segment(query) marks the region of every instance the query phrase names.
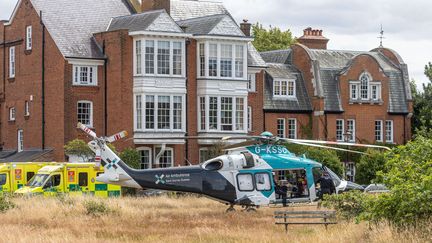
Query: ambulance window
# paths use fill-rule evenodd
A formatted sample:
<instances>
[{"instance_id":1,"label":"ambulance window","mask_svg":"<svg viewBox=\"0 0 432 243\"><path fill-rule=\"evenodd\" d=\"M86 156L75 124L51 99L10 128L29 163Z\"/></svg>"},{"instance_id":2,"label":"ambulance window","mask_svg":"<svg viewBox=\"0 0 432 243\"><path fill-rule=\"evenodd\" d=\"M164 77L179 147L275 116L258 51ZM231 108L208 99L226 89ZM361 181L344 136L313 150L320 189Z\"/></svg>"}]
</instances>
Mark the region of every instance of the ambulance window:
<instances>
[{"instance_id":1,"label":"ambulance window","mask_svg":"<svg viewBox=\"0 0 432 243\"><path fill-rule=\"evenodd\" d=\"M268 173L256 173L255 175L256 187L258 191L267 191L271 190L271 188L270 177Z\"/></svg>"},{"instance_id":2,"label":"ambulance window","mask_svg":"<svg viewBox=\"0 0 432 243\"><path fill-rule=\"evenodd\" d=\"M55 187L60 185L61 179L61 175L57 174L58 175L55 175L52 177L53 185L51 186Z\"/></svg>"},{"instance_id":3,"label":"ambulance window","mask_svg":"<svg viewBox=\"0 0 432 243\"><path fill-rule=\"evenodd\" d=\"M27 181L30 181L35 174L34 172L27 172L26 176L27 174L27 179L26 177Z\"/></svg>"},{"instance_id":4,"label":"ambulance window","mask_svg":"<svg viewBox=\"0 0 432 243\"><path fill-rule=\"evenodd\" d=\"M240 191L252 191L254 190L253 179L252 174L246 173L242 173L244 174L239 174L237 175L237 179L238 187Z\"/></svg>"},{"instance_id":5,"label":"ambulance window","mask_svg":"<svg viewBox=\"0 0 432 243\"><path fill-rule=\"evenodd\" d=\"M79 173L78 178L79 182L79 186L83 187L87 187L88 185L88 173Z\"/></svg>"},{"instance_id":6,"label":"ambulance window","mask_svg":"<svg viewBox=\"0 0 432 243\"><path fill-rule=\"evenodd\" d=\"M0 174L0 185L5 185L6 184L6 180L7 176L6 174Z\"/></svg>"}]
</instances>

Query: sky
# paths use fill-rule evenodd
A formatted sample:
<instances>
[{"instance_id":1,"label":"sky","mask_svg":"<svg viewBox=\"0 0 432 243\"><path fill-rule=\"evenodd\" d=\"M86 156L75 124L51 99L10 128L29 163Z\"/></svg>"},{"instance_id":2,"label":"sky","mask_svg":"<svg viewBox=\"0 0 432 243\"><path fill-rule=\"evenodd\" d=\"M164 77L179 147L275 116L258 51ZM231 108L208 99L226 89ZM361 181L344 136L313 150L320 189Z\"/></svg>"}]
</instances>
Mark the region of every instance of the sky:
<instances>
[{"instance_id":1,"label":"sky","mask_svg":"<svg viewBox=\"0 0 432 243\"><path fill-rule=\"evenodd\" d=\"M247 19L251 23L259 22L265 27L274 26L285 30L289 29L295 37L301 37L304 29L310 26L314 29L322 29L325 37L329 38L328 49L345 50L355 50L366 51L371 50L379 46L379 38L380 26L383 25L384 35L383 45L398 52L408 65L410 76L418 85L429 81L424 74L424 68L427 63L432 61L432 1L428 0L311 0L304 1L293 0L218 0L224 3L226 7L238 22ZM9 19L17 0L0 0L0 19Z\"/></svg>"}]
</instances>

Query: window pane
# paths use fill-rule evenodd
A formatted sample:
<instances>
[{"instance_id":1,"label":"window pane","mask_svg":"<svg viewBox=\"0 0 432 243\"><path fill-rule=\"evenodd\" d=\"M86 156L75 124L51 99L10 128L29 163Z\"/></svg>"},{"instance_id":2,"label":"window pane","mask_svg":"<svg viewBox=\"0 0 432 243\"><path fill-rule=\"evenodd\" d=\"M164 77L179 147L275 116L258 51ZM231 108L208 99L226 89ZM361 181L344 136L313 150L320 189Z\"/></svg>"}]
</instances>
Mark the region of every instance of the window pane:
<instances>
[{"instance_id":1,"label":"window pane","mask_svg":"<svg viewBox=\"0 0 432 243\"><path fill-rule=\"evenodd\" d=\"M158 129L170 129L170 96L158 96Z\"/></svg>"},{"instance_id":2,"label":"window pane","mask_svg":"<svg viewBox=\"0 0 432 243\"><path fill-rule=\"evenodd\" d=\"M252 110L250 106L248 106L248 117L247 115L248 123L248 131L252 131Z\"/></svg>"},{"instance_id":3,"label":"window pane","mask_svg":"<svg viewBox=\"0 0 432 243\"><path fill-rule=\"evenodd\" d=\"M136 98L136 125L137 129L142 129L142 100L141 95L137 95Z\"/></svg>"},{"instance_id":4,"label":"window pane","mask_svg":"<svg viewBox=\"0 0 432 243\"><path fill-rule=\"evenodd\" d=\"M378 142L382 142L382 121L375 121L375 140Z\"/></svg>"},{"instance_id":5,"label":"window pane","mask_svg":"<svg viewBox=\"0 0 432 243\"><path fill-rule=\"evenodd\" d=\"M154 51L155 53L154 46L154 41L146 41L146 45L145 49L146 53L145 56L145 70L146 74L154 74Z\"/></svg>"},{"instance_id":6,"label":"window pane","mask_svg":"<svg viewBox=\"0 0 432 243\"><path fill-rule=\"evenodd\" d=\"M237 178L239 189L241 191L250 191L254 190L254 188L252 174L239 174L238 173Z\"/></svg>"},{"instance_id":7,"label":"window pane","mask_svg":"<svg viewBox=\"0 0 432 243\"><path fill-rule=\"evenodd\" d=\"M209 47L209 76L213 77L217 76L217 65L218 67L217 60L217 44L210 44Z\"/></svg>"},{"instance_id":8,"label":"window pane","mask_svg":"<svg viewBox=\"0 0 432 243\"><path fill-rule=\"evenodd\" d=\"M173 74L176 75L181 75L182 73L182 43L180 42L173 42Z\"/></svg>"},{"instance_id":9,"label":"window pane","mask_svg":"<svg viewBox=\"0 0 432 243\"><path fill-rule=\"evenodd\" d=\"M91 116L92 108L92 104L89 102L78 102L77 112L78 118L78 122L88 126L92 126Z\"/></svg>"},{"instance_id":10,"label":"window pane","mask_svg":"<svg viewBox=\"0 0 432 243\"><path fill-rule=\"evenodd\" d=\"M201 130L205 130L206 129L205 125L206 123L206 110L205 110L206 108L205 97L200 97L200 128Z\"/></svg>"},{"instance_id":11,"label":"window pane","mask_svg":"<svg viewBox=\"0 0 432 243\"><path fill-rule=\"evenodd\" d=\"M297 134L296 123L296 119L288 119L288 138L292 139L296 139Z\"/></svg>"},{"instance_id":12,"label":"window pane","mask_svg":"<svg viewBox=\"0 0 432 243\"><path fill-rule=\"evenodd\" d=\"M200 163L204 162L210 159L209 156L210 156L209 151L208 149L200 149L199 152L199 157Z\"/></svg>"},{"instance_id":13,"label":"window pane","mask_svg":"<svg viewBox=\"0 0 432 243\"><path fill-rule=\"evenodd\" d=\"M369 78L367 74L363 74L360 79L361 85L360 87L361 99L366 100L369 98Z\"/></svg>"},{"instance_id":14,"label":"window pane","mask_svg":"<svg viewBox=\"0 0 432 243\"><path fill-rule=\"evenodd\" d=\"M88 173L79 173L78 176L79 186L82 187L87 187L88 185Z\"/></svg>"},{"instance_id":15,"label":"window pane","mask_svg":"<svg viewBox=\"0 0 432 243\"><path fill-rule=\"evenodd\" d=\"M242 98L236 98L236 130L244 130L244 99Z\"/></svg>"},{"instance_id":16,"label":"window pane","mask_svg":"<svg viewBox=\"0 0 432 243\"><path fill-rule=\"evenodd\" d=\"M283 138L285 137L285 119L281 118L279 119L277 119L277 136Z\"/></svg>"},{"instance_id":17,"label":"window pane","mask_svg":"<svg viewBox=\"0 0 432 243\"><path fill-rule=\"evenodd\" d=\"M354 84L349 85L351 86L351 99L356 100L358 98L357 91L358 85Z\"/></svg>"},{"instance_id":18,"label":"window pane","mask_svg":"<svg viewBox=\"0 0 432 243\"><path fill-rule=\"evenodd\" d=\"M141 40L137 40L136 43L136 72L137 74L141 74L142 72L142 68L141 66L142 62L141 45Z\"/></svg>"},{"instance_id":19,"label":"window pane","mask_svg":"<svg viewBox=\"0 0 432 243\"><path fill-rule=\"evenodd\" d=\"M267 191L271 190L271 186L269 174L265 173L257 173L256 175L255 173L256 189L259 191Z\"/></svg>"},{"instance_id":20,"label":"window pane","mask_svg":"<svg viewBox=\"0 0 432 243\"><path fill-rule=\"evenodd\" d=\"M158 74L163 74L167 75L170 74L170 42L168 41L159 41L158 44Z\"/></svg>"},{"instance_id":21,"label":"window pane","mask_svg":"<svg viewBox=\"0 0 432 243\"><path fill-rule=\"evenodd\" d=\"M393 121L389 120L387 121L386 122L386 142L393 142Z\"/></svg>"},{"instance_id":22,"label":"window pane","mask_svg":"<svg viewBox=\"0 0 432 243\"><path fill-rule=\"evenodd\" d=\"M347 133L349 132L351 134L348 139L349 139L350 142L354 142L355 140L355 120L347 120Z\"/></svg>"},{"instance_id":23,"label":"window pane","mask_svg":"<svg viewBox=\"0 0 432 243\"><path fill-rule=\"evenodd\" d=\"M295 94L295 82L293 81L288 81L288 96L294 96Z\"/></svg>"},{"instance_id":24,"label":"window pane","mask_svg":"<svg viewBox=\"0 0 432 243\"><path fill-rule=\"evenodd\" d=\"M6 173L2 173L4 174L0 174L0 186L2 186L6 184L7 177Z\"/></svg>"},{"instance_id":25,"label":"window pane","mask_svg":"<svg viewBox=\"0 0 432 243\"><path fill-rule=\"evenodd\" d=\"M336 138L338 141L342 141L344 140L343 137L344 129L343 120L336 120Z\"/></svg>"},{"instance_id":26,"label":"window pane","mask_svg":"<svg viewBox=\"0 0 432 243\"><path fill-rule=\"evenodd\" d=\"M221 69L221 77L232 77L232 45L223 45L225 44L221 45Z\"/></svg>"},{"instance_id":27,"label":"window pane","mask_svg":"<svg viewBox=\"0 0 432 243\"><path fill-rule=\"evenodd\" d=\"M235 71L236 77L243 77L244 70L243 67L244 62L243 59L244 51L244 47L240 45L236 45L236 50L235 67Z\"/></svg>"},{"instance_id":28,"label":"window pane","mask_svg":"<svg viewBox=\"0 0 432 243\"><path fill-rule=\"evenodd\" d=\"M173 164L173 152L171 149L167 149L159 159L159 168L164 168L171 167ZM156 156L158 155L161 150L161 148L157 148L156 151Z\"/></svg>"},{"instance_id":29,"label":"window pane","mask_svg":"<svg viewBox=\"0 0 432 243\"><path fill-rule=\"evenodd\" d=\"M154 96L150 95L147 95L146 98L146 129L154 129L155 108L155 100Z\"/></svg>"},{"instance_id":30,"label":"window pane","mask_svg":"<svg viewBox=\"0 0 432 243\"><path fill-rule=\"evenodd\" d=\"M150 150L140 150L141 165L141 169L146 169L150 168Z\"/></svg>"},{"instance_id":31,"label":"window pane","mask_svg":"<svg viewBox=\"0 0 432 243\"><path fill-rule=\"evenodd\" d=\"M281 95L280 88L281 90L281 82L279 81L274 81L274 95L277 96Z\"/></svg>"},{"instance_id":32,"label":"window pane","mask_svg":"<svg viewBox=\"0 0 432 243\"><path fill-rule=\"evenodd\" d=\"M88 67L80 67L80 84L88 84Z\"/></svg>"},{"instance_id":33,"label":"window pane","mask_svg":"<svg viewBox=\"0 0 432 243\"><path fill-rule=\"evenodd\" d=\"M218 98L216 97L210 97L209 100L209 129L212 130L217 130L218 128Z\"/></svg>"},{"instance_id":34,"label":"window pane","mask_svg":"<svg viewBox=\"0 0 432 243\"><path fill-rule=\"evenodd\" d=\"M200 61L199 59L200 63L200 76L205 76L205 66L206 68L205 59L205 45L206 44L202 43L200 44L199 45L199 51Z\"/></svg>"},{"instance_id":35,"label":"window pane","mask_svg":"<svg viewBox=\"0 0 432 243\"><path fill-rule=\"evenodd\" d=\"M182 97L180 96L174 96L173 99L173 129L182 129Z\"/></svg>"},{"instance_id":36,"label":"window pane","mask_svg":"<svg viewBox=\"0 0 432 243\"><path fill-rule=\"evenodd\" d=\"M229 131L233 130L232 121L233 123L232 118L233 106L232 104L233 98L229 97L221 97L221 130L225 131Z\"/></svg>"}]
</instances>

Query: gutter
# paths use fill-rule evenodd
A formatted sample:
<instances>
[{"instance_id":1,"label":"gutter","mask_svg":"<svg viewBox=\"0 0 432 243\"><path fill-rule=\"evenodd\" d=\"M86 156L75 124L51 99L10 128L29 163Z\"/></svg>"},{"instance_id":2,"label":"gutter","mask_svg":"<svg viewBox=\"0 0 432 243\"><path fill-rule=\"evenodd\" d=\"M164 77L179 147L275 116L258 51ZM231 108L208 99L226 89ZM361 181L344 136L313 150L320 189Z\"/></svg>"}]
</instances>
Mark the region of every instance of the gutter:
<instances>
[{"instance_id":1,"label":"gutter","mask_svg":"<svg viewBox=\"0 0 432 243\"><path fill-rule=\"evenodd\" d=\"M45 150L45 26L43 22L43 14L41 10L40 13L40 23L42 27L42 68L42 95L42 101L41 99L42 105L42 132L42 150Z\"/></svg>"}]
</instances>

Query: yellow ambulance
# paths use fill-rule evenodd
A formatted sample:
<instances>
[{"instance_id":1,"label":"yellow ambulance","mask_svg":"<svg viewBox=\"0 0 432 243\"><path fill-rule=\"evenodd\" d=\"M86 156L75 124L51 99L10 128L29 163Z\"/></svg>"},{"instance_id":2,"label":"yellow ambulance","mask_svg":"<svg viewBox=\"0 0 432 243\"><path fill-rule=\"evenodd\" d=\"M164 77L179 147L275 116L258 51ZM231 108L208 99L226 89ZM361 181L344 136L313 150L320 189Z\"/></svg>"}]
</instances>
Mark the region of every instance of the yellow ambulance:
<instances>
[{"instance_id":1,"label":"yellow ambulance","mask_svg":"<svg viewBox=\"0 0 432 243\"><path fill-rule=\"evenodd\" d=\"M103 167L95 166L95 163L59 163L54 165L49 165L42 167L32 179L28 182L26 186L21 188L15 192L15 194L34 195L41 194L39 195L53 196L58 194L81 195L93 195L103 197L121 196L121 188L120 186L101 183L96 181L96 177L103 172Z\"/></svg>"},{"instance_id":2,"label":"yellow ambulance","mask_svg":"<svg viewBox=\"0 0 432 243\"><path fill-rule=\"evenodd\" d=\"M52 162L24 162L14 163L0 163L0 193L13 193L13 192L27 184L27 183L38 171L38 170L47 165L54 164L56 163Z\"/></svg>"}]
</instances>

